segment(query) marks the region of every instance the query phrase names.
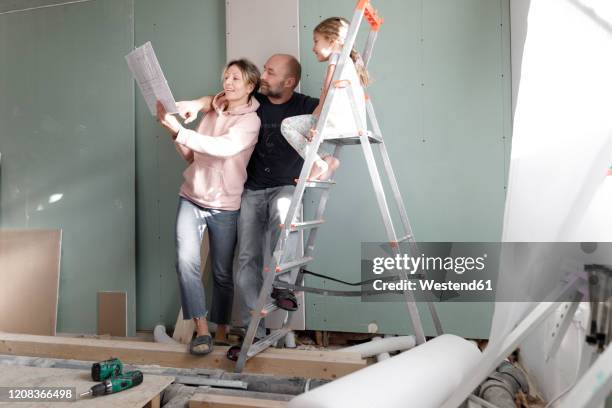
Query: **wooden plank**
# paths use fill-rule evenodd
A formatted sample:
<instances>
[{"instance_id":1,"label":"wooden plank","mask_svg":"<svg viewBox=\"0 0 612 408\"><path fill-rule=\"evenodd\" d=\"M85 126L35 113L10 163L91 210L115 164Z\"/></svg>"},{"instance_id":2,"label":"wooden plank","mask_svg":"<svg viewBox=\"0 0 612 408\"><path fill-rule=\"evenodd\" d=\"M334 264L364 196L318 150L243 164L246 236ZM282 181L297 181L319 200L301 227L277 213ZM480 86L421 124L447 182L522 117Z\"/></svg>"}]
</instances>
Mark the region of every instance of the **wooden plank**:
<instances>
[{"instance_id":1,"label":"wooden plank","mask_svg":"<svg viewBox=\"0 0 612 408\"><path fill-rule=\"evenodd\" d=\"M120 292L105 291L97 293L98 305L97 335L106 335L122 337L127 337L127 292Z\"/></svg>"},{"instance_id":2,"label":"wooden plank","mask_svg":"<svg viewBox=\"0 0 612 408\"><path fill-rule=\"evenodd\" d=\"M189 344L193 337L195 329L195 324L192 319L185 320L183 317L182 308L179 311L173 334L173 339L183 344Z\"/></svg>"},{"instance_id":3,"label":"wooden plank","mask_svg":"<svg viewBox=\"0 0 612 408\"><path fill-rule=\"evenodd\" d=\"M37 408L50 407L54 408L73 407L105 408L115 406L129 408L140 408L150 402L154 404L160 393L173 381L174 377L144 374L143 383L133 388L118 393L95 398L81 398L76 401L62 402L21 402L17 405L24 408L28 407ZM0 370L0 385L8 387L75 387L77 395L88 391L90 387L96 384L91 378L89 371L65 369L19 366L15 365L5 370Z\"/></svg>"},{"instance_id":4,"label":"wooden plank","mask_svg":"<svg viewBox=\"0 0 612 408\"><path fill-rule=\"evenodd\" d=\"M55 335L56 330L61 248L61 230L2 230L0 236L0 292L0 330L21 333L44 335Z\"/></svg>"},{"instance_id":5,"label":"wooden plank","mask_svg":"<svg viewBox=\"0 0 612 408\"><path fill-rule=\"evenodd\" d=\"M158 394L149 401L145 406L145 408L160 408L161 402L160 394Z\"/></svg>"},{"instance_id":6,"label":"wooden plank","mask_svg":"<svg viewBox=\"0 0 612 408\"><path fill-rule=\"evenodd\" d=\"M284 408L288 407L288 401L281 401L234 396L224 395L219 395L200 393L195 393L189 401L189 408Z\"/></svg>"},{"instance_id":7,"label":"wooden plank","mask_svg":"<svg viewBox=\"0 0 612 408\"><path fill-rule=\"evenodd\" d=\"M114 357L120 358L124 363L141 364L155 364L166 367L221 369L227 371L233 371L234 363L226 358L227 347L215 347L212 353L206 356L190 356L187 345L129 341L41 336L18 334L0 332L0 354L4 354L92 361L99 361ZM249 360L245 368L245 372L324 379L335 379L365 367L368 363L355 353L341 353L329 351L321 351L278 349L271 348Z\"/></svg>"}]
</instances>

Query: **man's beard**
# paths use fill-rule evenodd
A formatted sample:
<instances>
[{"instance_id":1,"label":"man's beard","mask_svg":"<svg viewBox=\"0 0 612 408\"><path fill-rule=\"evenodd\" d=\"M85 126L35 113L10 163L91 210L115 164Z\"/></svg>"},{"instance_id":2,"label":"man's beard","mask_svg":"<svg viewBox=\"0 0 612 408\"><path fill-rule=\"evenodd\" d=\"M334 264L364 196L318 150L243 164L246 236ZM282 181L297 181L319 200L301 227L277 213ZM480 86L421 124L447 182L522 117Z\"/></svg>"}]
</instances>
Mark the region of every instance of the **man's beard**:
<instances>
[{"instance_id":1,"label":"man's beard","mask_svg":"<svg viewBox=\"0 0 612 408\"><path fill-rule=\"evenodd\" d=\"M260 88L259 92L264 95L270 97L277 98L282 96L282 89L279 87L278 89L274 89L272 88L268 85L260 87Z\"/></svg>"}]
</instances>

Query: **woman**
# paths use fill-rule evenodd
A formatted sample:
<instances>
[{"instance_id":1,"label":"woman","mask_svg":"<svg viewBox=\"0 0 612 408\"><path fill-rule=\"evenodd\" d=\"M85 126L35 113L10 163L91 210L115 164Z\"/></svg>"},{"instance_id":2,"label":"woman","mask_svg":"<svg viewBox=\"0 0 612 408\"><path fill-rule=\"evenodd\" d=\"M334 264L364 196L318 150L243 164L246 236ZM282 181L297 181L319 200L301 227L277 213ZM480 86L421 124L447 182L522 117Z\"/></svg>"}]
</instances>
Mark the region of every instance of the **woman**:
<instances>
[{"instance_id":1,"label":"woman","mask_svg":"<svg viewBox=\"0 0 612 408\"><path fill-rule=\"evenodd\" d=\"M205 298L200 272L200 247L204 232L208 228L213 279L212 304L209 319L217 324L215 342L225 342L227 327L230 321L233 295L233 283L232 268L240 203L244 183L247 177L246 168L258 137L260 121L256 113L259 104L253 96L259 85L260 72L249 60L242 59L229 62L223 72L223 91L214 97L212 110L203 118L196 131L184 128L175 117L167 113L161 103L157 103L157 119L173 137L177 150L189 164L183 175L184 182L180 189L176 226L177 271L184 319L194 319L197 335L190 344L191 354L204 355L213 350L213 342L208 328Z\"/></svg>"}]
</instances>

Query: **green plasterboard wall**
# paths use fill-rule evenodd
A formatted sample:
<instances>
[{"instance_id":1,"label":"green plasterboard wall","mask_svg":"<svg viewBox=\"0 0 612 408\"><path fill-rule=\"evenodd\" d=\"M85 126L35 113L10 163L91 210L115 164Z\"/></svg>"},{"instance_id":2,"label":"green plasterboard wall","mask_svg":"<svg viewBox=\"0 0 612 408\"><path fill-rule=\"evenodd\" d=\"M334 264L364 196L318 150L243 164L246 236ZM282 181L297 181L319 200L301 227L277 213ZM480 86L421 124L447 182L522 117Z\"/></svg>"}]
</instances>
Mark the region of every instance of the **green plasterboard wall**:
<instances>
[{"instance_id":1,"label":"green plasterboard wall","mask_svg":"<svg viewBox=\"0 0 612 408\"><path fill-rule=\"evenodd\" d=\"M169 134L163 130L151 115L141 95L136 95L136 165L137 183L136 192L137 224L137 325L139 329L150 330L159 322L169 327L174 326L180 305L175 264L174 228L179 188L182 182L182 173L186 166L175 150ZM225 2L221 0L182 0L177 2L164 0L135 0L135 46L150 40L176 100L185 100L216 93L220 90L221 71L225 63Z\"/></svg>"},{"instance_id":2,"label":"green plasterboard wall","mask_svg":"<svg viewBox=\"0 0 612 408\"><path fill-rule=\"evenodd\" d=\"M373 81L369 89L416 237L420 241L499 241L501 237L511 129L510 114L509 5L508 0L380 0L374 4L384 19L369 68ZM319 233L313 270L352 282L360 281L360 242L385 241L385 233L360 147L345 147L341 156L341 164L325 217L327 224ZM306 324L308 329L367 332L369 323L375 323L381 333L411 333L405 303L364 303L357 299L307 295ZM304 73L302 89L305 94L318 95L325 67L312 56L312 29L324 18L335 15L351 19L354 0L305 0L300 3L301 57ZM468 337L484 338L488 336L493 307L486 303L439 304L438 309L445 331ZM434 330L425 306L419 305L427 335L434 335ZM308 278L307 284L320 287L340 288L315 278ZM363 49L365 34L358 36L359 50ZM312 197L306 197L306 206L313 202Z\"/></svg>"},{"instance_id":3,"label":"green plasterboard wall","mask_svg":"<svg viewBox=\"0 0 612 408\"><path fill-rule=\"evenodd\" d=\"M134 128L134 96L132 80L124 60L133 43L133 0L93 0L60 5L55 1L0 1L0 145L2 173L0 196L0 227L5 228L39 228L62 229L63 233L57 331L62 332L78 332L95 333L97 320L96 292L106 290L126 291L128 296L128 335L135 333L135 283Z\"/></svg>"}]
</instances>

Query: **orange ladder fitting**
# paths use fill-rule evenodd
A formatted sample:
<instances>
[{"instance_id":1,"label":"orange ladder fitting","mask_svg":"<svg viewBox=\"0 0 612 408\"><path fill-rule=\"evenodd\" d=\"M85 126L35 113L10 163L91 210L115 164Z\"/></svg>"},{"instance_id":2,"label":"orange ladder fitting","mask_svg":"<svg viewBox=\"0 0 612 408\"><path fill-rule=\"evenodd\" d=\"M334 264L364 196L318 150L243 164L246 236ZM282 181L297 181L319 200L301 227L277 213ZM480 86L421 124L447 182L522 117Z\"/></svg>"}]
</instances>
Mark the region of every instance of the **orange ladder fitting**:
<instances>
[{"instance_id":1,"label":"orange ladder fitting","mask_svg":"<svg viewBox=\"0 0 612 408\"><path fill-rule=\"evenodd\" d=\"M359 0L358 5L357 3L356 9L364 11L364 15L367 19L368 23L371 27L372 31L379 31L380 27L383 23L384 19L378 15L377 11L375 10L369 0Z\"/></svg>"}]
</instances>

